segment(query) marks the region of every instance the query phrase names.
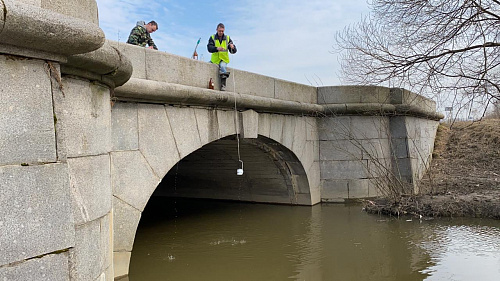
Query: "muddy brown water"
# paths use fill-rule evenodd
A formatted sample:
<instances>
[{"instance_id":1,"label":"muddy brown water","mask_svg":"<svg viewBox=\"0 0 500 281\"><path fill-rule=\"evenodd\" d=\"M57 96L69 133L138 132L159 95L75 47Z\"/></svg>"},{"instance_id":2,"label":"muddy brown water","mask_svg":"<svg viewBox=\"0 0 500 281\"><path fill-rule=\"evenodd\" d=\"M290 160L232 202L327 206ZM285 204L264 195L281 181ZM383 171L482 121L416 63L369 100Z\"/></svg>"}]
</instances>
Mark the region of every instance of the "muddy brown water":
<instances>
[{"instance_id":1,"label":"muddy brown water","mask_svg":"<svg viewBox=\"0 0 500 281\"><path fill-rule=\"evenodd\" d=\"M129 281L152 280L236 280L240 281L253 280L408 280L500 280L500 221L462 218L425 220L405 218L390 218L362 212L360 205L322 204L311 207L257 204L195 200L168 200L153 197L144 212L137 233L131 259Z\"/></svg>"}]
</instances>

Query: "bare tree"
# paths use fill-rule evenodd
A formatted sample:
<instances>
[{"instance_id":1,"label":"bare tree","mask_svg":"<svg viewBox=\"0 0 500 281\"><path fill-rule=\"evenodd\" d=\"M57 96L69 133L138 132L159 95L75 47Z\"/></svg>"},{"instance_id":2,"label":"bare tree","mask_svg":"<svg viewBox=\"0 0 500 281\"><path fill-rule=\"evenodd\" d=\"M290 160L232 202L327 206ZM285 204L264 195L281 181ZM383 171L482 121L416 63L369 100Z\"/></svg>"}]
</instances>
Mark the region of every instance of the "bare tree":
<instances>
[{"instance_id":1,"label":"bare tree","mask_svg":"<svg viewBox=\"0 0 500 281\"><path fill-rule=\"evenodd\" d=\"M347 27L336 35L337 47L342 51L341 60L343 82L350 84L371 84L405 88L430 96L443 93L464 95L471 103L486 104L500 99L500 0L368 0L372 13L356 25Z\"/></svg>"}]
</instances>

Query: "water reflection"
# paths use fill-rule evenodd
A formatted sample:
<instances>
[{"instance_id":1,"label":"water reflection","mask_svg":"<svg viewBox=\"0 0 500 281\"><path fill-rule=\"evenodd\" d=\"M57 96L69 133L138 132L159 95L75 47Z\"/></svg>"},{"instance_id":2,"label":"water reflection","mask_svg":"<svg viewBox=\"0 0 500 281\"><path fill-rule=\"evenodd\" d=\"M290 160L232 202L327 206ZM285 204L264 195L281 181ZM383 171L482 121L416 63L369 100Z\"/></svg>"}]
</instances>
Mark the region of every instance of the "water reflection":
<instances>
[{"instance_id":1,"label":"water reflection","mask_svg":"<svg viewBox=\"0 0 500 281\"><path fill-rule=\"evenodd\" d=\"M153 198L143 215L136 238L130 266L130 280L320 280L472 280L500 280L500 221L463 219L422 221L417 220L393 219L365 214L358 205L318 205L313 207L228 203L212 201L183 200L171 201Z\"/></svg>"}]
</instances>

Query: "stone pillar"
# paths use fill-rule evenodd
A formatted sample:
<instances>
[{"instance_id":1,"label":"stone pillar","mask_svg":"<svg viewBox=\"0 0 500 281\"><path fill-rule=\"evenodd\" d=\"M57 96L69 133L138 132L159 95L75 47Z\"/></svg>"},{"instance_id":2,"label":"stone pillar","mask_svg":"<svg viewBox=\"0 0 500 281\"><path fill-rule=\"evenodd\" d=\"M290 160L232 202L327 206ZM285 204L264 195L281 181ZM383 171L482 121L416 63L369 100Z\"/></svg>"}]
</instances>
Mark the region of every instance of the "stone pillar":
<instances>
[{"instance_id":1,"label":"stone pillar","mask_svg":"<svg viewBox=\"0 0 500 281\"><path fill-rule=\"evenodd\" d=\"M113 280L113 220L110 170L111 128L110 90L116 86L123 84L130 76L132 71L130 61L123 57L118 50L105 43L104 35L97 25L97 6L95 0L0 0L0 148L0 250L0 280Z\"/></svg>"}]
</instances>

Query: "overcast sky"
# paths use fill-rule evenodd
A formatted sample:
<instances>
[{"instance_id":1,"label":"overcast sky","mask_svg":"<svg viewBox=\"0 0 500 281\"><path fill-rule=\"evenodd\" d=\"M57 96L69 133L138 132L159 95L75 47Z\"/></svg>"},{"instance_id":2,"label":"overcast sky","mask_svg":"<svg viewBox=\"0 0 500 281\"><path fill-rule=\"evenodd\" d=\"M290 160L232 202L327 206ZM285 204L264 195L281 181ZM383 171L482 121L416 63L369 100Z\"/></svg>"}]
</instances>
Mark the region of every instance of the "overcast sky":
<instances>
[{"instance_id":1,"label":"overcast sky","mask_svg":"<svg viewBox=\"0 0 500 281\"><path fill-rule=\"evenodd\" d=\"M131 30L139 20L149 21L154 19L158 24L160 29L151 35L160 51L166 52L186 57L191 57L197 41L201 37L198 53L206 62L210 58L206 48L209 36L215 33L216 26L220 21L226 25L226 34L230 35L238 49L238 53L231 57L230 67L291 81L315 86L340 85L337 56L333 54L334 34L348 25L359 21L363 15L367 15L369 11L366 0L311 0L307 1L289 0L235 0L231 1L167 0L154 1L138 0L98 0L100 26L104 31L108 39L122 42L126 41Z\"/></svg>"}]
</instances>

